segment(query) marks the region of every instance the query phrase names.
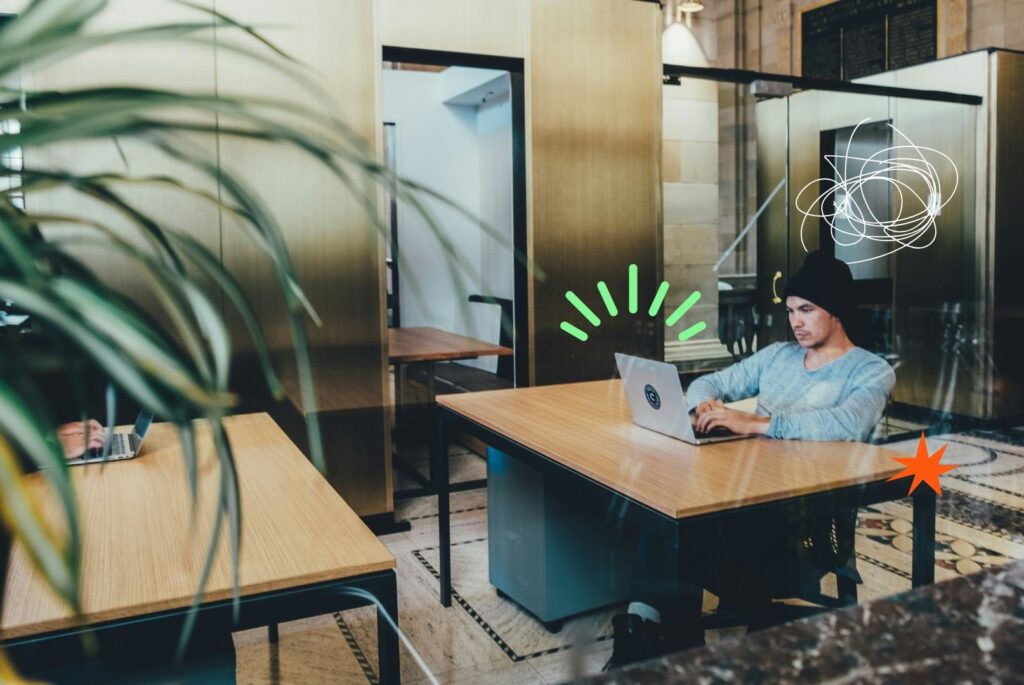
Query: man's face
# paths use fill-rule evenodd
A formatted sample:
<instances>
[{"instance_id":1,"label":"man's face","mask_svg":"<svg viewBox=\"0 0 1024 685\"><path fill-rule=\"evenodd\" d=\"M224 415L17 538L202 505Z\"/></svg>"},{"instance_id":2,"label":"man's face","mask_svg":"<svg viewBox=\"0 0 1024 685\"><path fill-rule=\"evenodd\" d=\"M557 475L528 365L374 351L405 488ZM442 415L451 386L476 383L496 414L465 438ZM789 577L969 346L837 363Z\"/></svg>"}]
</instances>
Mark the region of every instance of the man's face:
<instances>
[{"instance_id":1,"label":"man's face","mask_svg":"<svg viewBox=\"0 0 1024 685\"><path fill-rule=\"evenodd\" d=\"M841 324L838 319L826 310L805 299L790 295L786 300L786 307L790 324L799 345L806 349L815 348L823 345Z\"/></svg>"}]
</instances>

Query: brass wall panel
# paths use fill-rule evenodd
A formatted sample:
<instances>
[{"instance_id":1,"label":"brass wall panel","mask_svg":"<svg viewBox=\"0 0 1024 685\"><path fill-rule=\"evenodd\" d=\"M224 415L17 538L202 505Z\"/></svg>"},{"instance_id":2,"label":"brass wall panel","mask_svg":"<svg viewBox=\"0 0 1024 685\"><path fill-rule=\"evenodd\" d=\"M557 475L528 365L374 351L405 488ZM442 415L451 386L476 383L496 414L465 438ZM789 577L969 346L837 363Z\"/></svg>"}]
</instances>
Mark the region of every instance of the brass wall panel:
<instances>
[{"instance_id":1,"label":"brass wall panel","mask_svg":"<svg viewBox=\"0 0 1024 685\"><path fill-rule=\"evenodd\" d=\"M327 440L328 479L361 516L392 510L390 452L384 412L385 331L381 303L382 244L360 204L325 168L294 150L223 137L219 149L222 167L239 175L264 198L278 220L303 287L324 323L320 328L308 324L311 343L317 350L314 377L345 378L345 383L325 383L318 387L318 406L330 409L358 406L320 414ZM222 93L269 96L308 106L312 112L327 107L375 147L377 141L379 49L374 28L373 3L362 0L319 1L311 0L285 4L263 0L218 0L217 9L262 29L267 37L318 74L332 102L320 102L291 80L221 49L218 55L218 86ZM280 308L282 300L265 259L229 216L224 216L224 261L257 305L259 316L282 363L290 366L291 338ZM311 412L291 390L290 400L305 413ZM301 439L301 425L291 433ZM285 377L293 377L293 370L285 368Z\"/></svg>"},{"instance_id":2,"label":"brass wall panel","mask_svg":"<svg viewBox=\"0 0 1024 685\"><path fill-rule=\"evenodd\" d=\"M759 226L758 241L758 300L763 315L758 343L761 349L771 343L790 339L788 320L783 305L770 306L772 280L777 271L783 272L775 287L780 298L788 280L802 265L808 252L819 249L819 222L815 219L808 219L801 238L802 215L796 208L796 200L802 189L821 176L820 132L853 126L868 117L875 121L888 119L888 98L835 92L805 91L781 100L757 103L758 131L758 202L762 202L774 187L788 162L789 185L767 210ZM800 200L805 205L823 190L813 186ZM761 130L762 122L769 129Z\"/></svg>"},{"instance_id":3,"label":"brass wall panel","mask_svg":"<svg viewBox=\"0 0 1024 685\"><path fill-rule=\"evenodd\" d=\"M534 382L540 384L607 378L614 372L613 352L630 352L661 358L663 326L647 316L646 309L654 295L661 270L661 62L660 58L661 14L656 5L625 0L604 0L586 3L586 12L576 0L533 0L530 33L528 128L532 128L531 256L546 273L547 281L533 283L533 325L531 333ZM603 322L594 330L564 298L570 289L591 305ZM628 265L639 265L639 313L634 316L627 313ZM616 318L608 317L596 288L597 280L606 281L621 311ZM589 342L579 342L558 328L565 319L592 333ZM671 303L686 296L677 293L668 296Z\"/></svg>"},{"instance_id":4,"label":"brass wall panel","mask_svg":"<svg viewBox=\"0 0 1024 685\"><path fill-rule=\"evenodd\" d=\"M935 163L947 205L936 219L937 240L924 250L903 249L892 257L894 288L894 333L899 363L894 401L965 415L982 415L984 366L976 344L982 294L977 287L975 256L980 248L975 241L975 179L976 107L960 104L891 98L893 123L918 146L936 149L950 156L959 171L959 187L955 195L950 195L956 178L948 164L941 163L926 152L926 158ZM921 181L897 174L897 178L921 189ZM894 134L893 145L907 144L905 140Z\"/></svg>"},{"instance_id":5,"label":"brass wall panel","mask_svg":"<svg viewBox=\"0 0 1024 685\"><path fill-rule=\"evenodd\" d=\"M919 113L915 116L926 121L930 111L947 118L947 126L973 129L973 141L963 143L963 152L955 155L960 171L962 200L973 208L973 214L951 215L963 217L963 226L951 226L940 219L940 240L962 240L965 248L963 273L957 272L950 280L957 283L964 277L965 294L962 307L974 321L965 320L958 345L976 357L967 364L958 361L955 408L976 417L991 417L992 377L992 336L991 327L993 255L991 225L994 221L990 207L994 202L997 186L989 146L991 125L995 126L995 117L990 116L996 91L990 85L990 63L996 56L980 51L892 72L891 86L942 90L982 96L985 100L981 106L963 107L962 123L949 119L954 106L946 105L932 109L924 104L914 107ZM911 363L922 373L909 369L902 375L908 379L917 376L917 389L903 382L896 390L901 400L921 406L930 406L935 398L935 389L942 370L942 363L918 359ZM936 354L942 345L943 325L938 340L922 340L932 348L925 356ZM931 124L923 123L924 136L934 135ZM948 249L940 259L950 263L951 255ZM897 272L909 273L913 279L914 271L900 267ZM955 128L940 134L948 137L956 134ZM904 326L897 311L896 326ZM973 398L964 398L963 393L974 394Z\"/></svg>"},{"instance_id":6,"label":"brass wall panel","mask_svg":"<svg viewBox=\"0 0 1024 685\"><path fill-rule=\"evenodd\" d=\"M514 57L524 57L527 50L528 19L531 0L503 0L499 2L474 0L377 0L381 40L382 45ZM589 4L592 0L582 0Z\"/></svg>"},{"instance_id":7,"label":"brass wall panel","mask_svg":"<svg viewBox=\"0 0 1024 685\"><path fill-rule=\"evenodd\" d=\"M186 91L213 92L215 85L215 57L213 48L189 44L139 44L108 45L57 63L26 76L23 86L35 90L60 90L115 85L153 85ZM216 194L216 182L132 139L119 139L124 159L112 139L28 149L24 160L27 167L64 169L79 173L117 173L131 176L172 175L200 190ZM219 214L216 206L197 198L161 188L122 184L115 189L123 199L140 207L166 226L195 238L216 255L220 254ZM95 270L102 279L151 313L156 320L169 325L144 273L115 251L77 244L72 251ZM30 213L65 214L84 216L113 229L142 249L147 249L138 229L120 214L91 199L70 191L29 192L25 206ZM96 18L93 30L114 30L191 20L198 16L195 11L159 0L120 3ZM99 235L89 227L52 225L43 228L48 237L80 240ZM200 152L214 149L212 136L184 136L180 138ZM190 123L214 125L213 115L179 115ZM103 412L102 386L90 399L92 411ZM136 409L120 401L119 420L131 420ZM25 2L3 3L3 11L19 12ZM219 292L208 290L215 303L220 303ZM198 3L209 8L212 1Z\"/></svg>"},{"instance_id":8,"label":"brass wall panel","mask_svg":"<svg viewBox=\"0 0 1024 685\"><path fill-rule=\"evenodd\" d=\"M781 279L775 282L774 274L781 271L784 278L789 271L789 212L788 191L784 188L774 198L758 221L757 234L757 284L756 303L760 315L758 335L759 345L763 349L769 342L786 340L789 334L788 320L783 307L772 302L774 281L780 298L785 281ZM755 108L757 139L757 206L761 206L778 183L788 175L788 151L787 147L789 102L787 97L756 102Z\"/></svg>"},{"instance_id":9,"label":"brass wall panel","mask_svg":"<svg viewBox=\"0 0 1024 685\"><path fill-rule=\"evenodd\" d=\"M800 228L802 216L796 208L796 197L805 186L821 176L820 132L854 126L863 120L884 121L890 117L888 97L820 91L806 91L789 97L789 139L790 183L789 192L790 214L789 265L780 284L803 265L807 252L819 249L818 224L817 220L808 220L803 235L806 248L801 244ZM822 190L814 189L807 191L813 199Z\"/></svg>"},{"instance_id":10,"label":"brass wall panel","mask_svg":"<svg viewBox=\"0 0 1024 685\"><path fill-rule=\"evenodd\" d=\"M212 92L215 84L214 49L193 45L118 45L98 48L27 76L24 86L38 90L84 88L101 85L151 85L158 80L163 88ZM27 167L57 167L81 173L113 172L137 176L169 174L207 192L216 192L216 183L138 142L126 137L120 141L127 163L112 140L29 149L25 160ZM219 255L219 221L216 207L205 201L163 189L124 185L117 189L124 199L137 204L166 225L188 234ZM137 230L121 214L73 192L32 192L26 202L29 212L84 215L118 230L139 246L145 245ZM194 19L197 12L158 0L141 0L122 4L96 18L94 30L114 30ZM161 318L156 299L148 296L149 287L142 273L126 268L124 260L114 251L79 248L78 253L109 283ZM53 236L96 236L91 229L64 226L48 231ZM184 138L202 149L211 149L213 139L197 137ZM214 123L213 115L192 115L187 121L210 125ZM6 3L2 9L16 11L25 3ZM197 3L212 8L211 0Z\"/></svg>"},{"instance_id":11,"label":"brass wall panel","mask_svg":"<svg viewBox=\"0 0 1024 685\"><path fill-rule=\"evenodd\" d=\"M821 175L820 132L852 127L866 119L877 122L889 119L918 145L938 149L951 157L960 173L957 194L949 199L955 176L949 168L936 164L949 202L937 220L937 241L925 250L904 249L889 259L893 288L893 350L897 356L897 382L894 401L963 414L982 415L984 399L984 358L977 353L983 298L978 255L985 247L979 243L976 225L977 107L948 103L820 91L807 91L788 97L788 155L790 178L788 222L777 207L768 211L759 236L759 289L769 289L776 269L784 272L779 286L802 265L806 252L801 242L802 214L796 209L796 199L803 187ZM769 193L768 170L785 157L786 139L779 131L784 105L773 102L758 103L759 144L758 158L760 198ZM763 319L761 346L789 336L783 316ZM803 236L808 251L819 248L819 222L809 218ZM802 201L804 205L824 189L811 188ZM944 336L959 330L960 342L944 341ZM898 134L892 133L892 145L907 144ZM785 268L777 265L783 250L787 255ZM960 328L949 322L955 309ZM761 292L762 304L771 294Z\"/></svg>"},{"instance_id":12,"label":"brass wall panel","mask_svg":"<svg viewBox=\"0 0 1024 685\"><path fill-rule=\"evenodd\" d=\"M1024 214L1024 196L1019 187L1024 174L1024 101L1024 55L998 51L992 55L994 66L994 121L991 145L994 163L991 179L994 189L992 247L994 272L990 276L993 287L993 369L992 416L1021 415L1024 411L1024 367L1021 344L1024 339L1024 269L1020 266L1024 251L1024 234L1021 230L1021 218Z\"/></svg>"}]
</instances>

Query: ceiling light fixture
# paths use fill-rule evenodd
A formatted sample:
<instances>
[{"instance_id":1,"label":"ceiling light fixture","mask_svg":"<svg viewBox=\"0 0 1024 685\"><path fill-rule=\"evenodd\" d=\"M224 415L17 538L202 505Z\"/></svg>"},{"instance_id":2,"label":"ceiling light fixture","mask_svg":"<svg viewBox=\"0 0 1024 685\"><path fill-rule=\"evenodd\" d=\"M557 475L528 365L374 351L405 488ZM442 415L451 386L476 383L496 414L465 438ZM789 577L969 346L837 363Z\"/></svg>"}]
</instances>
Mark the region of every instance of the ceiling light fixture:
<instances>
[{"instance_id":1,"label":"ceiling light fixture","mask_svg":"<svg viewBox=\"0 0 1024 685\"><path fill-rule=\"evenodd\" d=\"M685 18L685 25L690 28L692 14L704 10L704 4L702 0L680 0L677 5L677 21L683 23Z\"/></svg>"}]
</instances>

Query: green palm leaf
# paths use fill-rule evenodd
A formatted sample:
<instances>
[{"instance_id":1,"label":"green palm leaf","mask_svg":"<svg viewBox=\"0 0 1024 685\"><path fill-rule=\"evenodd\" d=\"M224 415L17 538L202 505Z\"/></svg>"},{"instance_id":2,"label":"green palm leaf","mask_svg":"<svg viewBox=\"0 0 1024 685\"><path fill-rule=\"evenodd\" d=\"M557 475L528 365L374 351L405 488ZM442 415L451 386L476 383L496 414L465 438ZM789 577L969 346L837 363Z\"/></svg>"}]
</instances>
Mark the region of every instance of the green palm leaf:
<instances>
[{"instance_id":1,"label":"green palm leaf","mask_svg":"<svg viewBox=\"0 0 1024 685\"><path fill-rule=\"evenodd\" d=\"M45 329L67 366L91 365L116 380L119 390L177 427L194 504L199 480L195 418L207 421L219 468L216 513L193 605L198 608L226 524L238 606L238 558L242 542L238 482L231 447L222 422L237 401L229 388L232 341L211 295L190 281L190 270L204 275L238 312L254 345L267 386L276 398L283 395L259 321L238 282L200 242L167 226L163 218L121 192L122 187L153 185L209 202L231 217L268 262L283 298L297 366L312 462L324 469L306 325L322 323L299 282L280 226L261 198L241 178L187 140L215 136L264 141L300 150L328 170L364 209L375 231L388 233L377 211L377 191L384 188L421 215L440 244L459 288L478 275L461 262L427 203L448 208L474 221L490 236L507 244L505 237L432 189L404 181L375 159L368 145L342 120L291 102L137 87L109 87L43 92L0 90L1 116L19 122L19 132L0 136L0 152L87 140L133 140L146 145L199 173L217 192L198 189L170 176L132 176L129 170L80 175L60 168L0 169L0 174L18 174L20 186L0 193L0 298L12 301ZM0 364L0 507L7 527L25 547L51 586L77 610L80 542L73 489L50 420L34 410L37 398L19 398L13 387L26 387L31 365ZM163 41L217 47L287 75L323 104L331 100L309 71L260 35L257 29L187 0L168 0L197 11L197 19L118 31L86 32L89 22L108 5L106 0L32 0L20 16L0 30L0 79L72 57L102 45ZM139 266L165 316L160 323L108 286L73 251L95 241L112 248L127 262ZM14 207L13 196L61 188L112 210L125 219L134 235L125 238L105 225L77 215L29 215ZM57 539L47 528L22 489L19 455L42 469L58 496L67 526L66 540ZM77 224L87 236L47 240L40 225ZM215 124L175 116L183 112L215 116ZM185 648L196 612L191 612L179 647ZM243 36L246 46L223 38L228 31ZM34 355L16 348L28 361Z\"/></svg>"}]
</instances>

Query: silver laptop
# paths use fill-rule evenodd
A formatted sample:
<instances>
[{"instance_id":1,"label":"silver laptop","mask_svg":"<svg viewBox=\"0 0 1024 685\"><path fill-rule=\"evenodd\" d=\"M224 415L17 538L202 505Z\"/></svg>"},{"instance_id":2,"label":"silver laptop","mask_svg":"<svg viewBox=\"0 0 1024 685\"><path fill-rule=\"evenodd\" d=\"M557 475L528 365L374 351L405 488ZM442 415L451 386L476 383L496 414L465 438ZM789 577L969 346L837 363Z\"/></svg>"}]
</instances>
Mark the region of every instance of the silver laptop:
<instances>
[{"instance_id":1,"label":"silver laptop","mask_svg":"<svg viewBox=\"0 0 1024 685\"><path fill-rule=\"evenodd\" d=\"M623 381L634 424L667 435L691 444L700 445L752 437L748 435L739 435L724 429L716 429L707 433L696 432L696 417L689 415L689 409L676 367L670 364L617 353L615 357L619 373Z\"/></svg>"},{"instance_id":2,"label":"silver laptop","mask_svg":"<svg viewBox=\"0 0 1024 685\"><path fill-rule=\"evenodd\" d=\"M153 413L143 410L138 415L131 432L115 432L110 435L111 444L109 456L104 457L102 449L92 450L87 450L81 458L67 461L68 465L73 465L130 459L137 456L154 417Z\"/></svg>"}]
</instances>

